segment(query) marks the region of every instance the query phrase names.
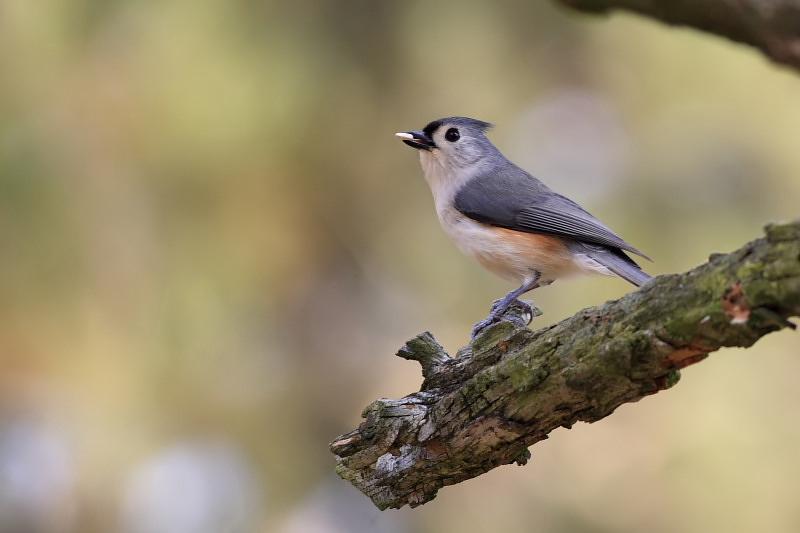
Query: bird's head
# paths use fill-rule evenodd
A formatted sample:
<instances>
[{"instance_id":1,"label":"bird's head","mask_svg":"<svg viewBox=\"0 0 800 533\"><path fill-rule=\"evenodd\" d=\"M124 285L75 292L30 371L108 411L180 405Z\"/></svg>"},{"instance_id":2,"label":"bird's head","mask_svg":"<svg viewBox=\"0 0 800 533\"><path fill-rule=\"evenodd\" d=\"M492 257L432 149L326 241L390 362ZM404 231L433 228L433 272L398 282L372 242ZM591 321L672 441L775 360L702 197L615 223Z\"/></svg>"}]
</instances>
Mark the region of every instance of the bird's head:
<instances>
[{"instance_id":1,"label":"bird's head","mask_svg":"<svg viewBox=\"0 0 800 533\"><path fill-rule=\"evenodd\" d=\"M424 168L434 163L449 170L457 170L475 165L483 159L498 154L497 150L488 139L485 134L492 124L479 120L465 117L450 117L432 121L421 130L395 133L407 145L420 151L420 158Z\"/></svg>"}]
</instances>

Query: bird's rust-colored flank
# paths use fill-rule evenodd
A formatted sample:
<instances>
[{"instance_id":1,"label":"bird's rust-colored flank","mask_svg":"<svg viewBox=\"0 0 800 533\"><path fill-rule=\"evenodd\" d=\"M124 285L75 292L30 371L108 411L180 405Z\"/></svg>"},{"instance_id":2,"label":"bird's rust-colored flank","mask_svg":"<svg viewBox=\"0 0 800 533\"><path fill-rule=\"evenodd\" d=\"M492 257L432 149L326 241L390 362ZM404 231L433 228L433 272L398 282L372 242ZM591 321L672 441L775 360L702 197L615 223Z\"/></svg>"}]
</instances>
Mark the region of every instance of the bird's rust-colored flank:
<instances>
[{"instance_id":1,"label":"bird's rust-colored flank","mask_svg":"<svg viewBox=\"0 0 800 533\"><path fill-rule=\"evenodd\" d=\"M522 232L504 228L490 227L501 245L476 254L476 258L484 268L506 279L520 279L530 274L530 265L536 265L544 280L551 280L575 269L572 256L563 239L548 235Z\"/></svg>"}]
</instances>

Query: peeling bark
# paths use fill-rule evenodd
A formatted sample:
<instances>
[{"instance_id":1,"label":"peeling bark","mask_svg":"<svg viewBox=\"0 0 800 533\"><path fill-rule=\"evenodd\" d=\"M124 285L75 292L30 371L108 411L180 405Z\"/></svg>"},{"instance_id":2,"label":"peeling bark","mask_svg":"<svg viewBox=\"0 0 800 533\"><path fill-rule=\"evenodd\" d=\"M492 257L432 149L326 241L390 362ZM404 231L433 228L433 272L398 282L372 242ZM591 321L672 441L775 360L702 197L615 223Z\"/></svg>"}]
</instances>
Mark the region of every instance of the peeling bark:
<instances>
[{"instance_id":1,"label":"peeling bark","mask_svg":"<svg viewBox=\"0 0 800 533\"><path fill-rule=\"evenodd\" d=\"M523 464L531 457L528 448L558 427L570 427L578 421L593 422L610 415L618 406L671 387L678 382L680 369L705 359L709 353L726 346L749 347L765 334L795 325L787 318L800 315L800 221L766 227L766 236L730 254L715 254L706 263L686 273L661 276L624 298L582 311L560 323L535 331L529 330L521 308L512 307L504 318L451 358L427 331L411 340L397 353L400 357L421 362L424 379L421 390L398 400L378 399L361 413L365 421L356 429L337 438L330 446L337 459L337 473L365 493L381 509L420 505L434 498L440 488L472 478L503 464Z\"/></svg>"},{"instance_id":2,"label":"peeling bark","mask_svg":"<svg viewBox=\"0 0 800 533\"><path fill-rule=\"evenodd\" d=\"M564 4L583 11L600 13L623 9L651 17L673 25L689 26L726 37L732 40L754 46L773 60L800 70L800 0L558 0Z\"/></svg>"}]
</instances>

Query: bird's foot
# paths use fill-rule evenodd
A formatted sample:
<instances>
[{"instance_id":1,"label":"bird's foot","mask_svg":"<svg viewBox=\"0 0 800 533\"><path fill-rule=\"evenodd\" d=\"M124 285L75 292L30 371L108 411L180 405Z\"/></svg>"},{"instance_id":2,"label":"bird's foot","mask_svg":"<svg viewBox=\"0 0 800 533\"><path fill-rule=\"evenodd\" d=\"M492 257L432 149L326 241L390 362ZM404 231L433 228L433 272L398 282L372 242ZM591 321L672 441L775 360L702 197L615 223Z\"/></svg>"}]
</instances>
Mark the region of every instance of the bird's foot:
<instances>
[{"instance_id":1,"label":"bird's foot","mask_svg":"<svg viewBox=\"0 0 800 533\"><path fill-rule=\"evenodd\" d=\"M473 340L485 329L495 323L501 321L506 313L513 308L513 312L509 318L509 322L523 326L527 326L532 321L533 317L542 313L527 302L517 299L514 300L509 304L502 308L503 299L494 301L489 314L485 319L480 321L473 326L471 336Z\"/></svg>"},{"instance_id":2,"label":"bird's foot","mask_svg":"<svg viewBox=\"0 0 800 533\"><path fill-rule=\"evenodd\" d=\"M533 317L536 316L536 311L535 313L534 308L529 302L517 299L511 303L503 314L515 307L521 312L514 313L526 317L526 325L530 323Z\"/></svg>"},{"instance_id":3,"label":"bird's foot","mask_svg":"<svg viewBox=\"0 0 800 533\"><path fill-rule=\"evenodd\" d=\"M471 338L474 340L478 335L488 327L498 321L498 317L491 313L488 317L478 322L473 326L471 334Z\"/></svg>"},{"instance_id":4,"label":"bird's foot","mask_svg":"<svg viewBox=\"0 0 800 533\"><path fill-rule=\"evenodd\" d=\"M490 315L495 312L498 308L500 306L504 304L505 302L505 298L502 298L494 300L490 308Z\"/></svg>"}]
</instances>

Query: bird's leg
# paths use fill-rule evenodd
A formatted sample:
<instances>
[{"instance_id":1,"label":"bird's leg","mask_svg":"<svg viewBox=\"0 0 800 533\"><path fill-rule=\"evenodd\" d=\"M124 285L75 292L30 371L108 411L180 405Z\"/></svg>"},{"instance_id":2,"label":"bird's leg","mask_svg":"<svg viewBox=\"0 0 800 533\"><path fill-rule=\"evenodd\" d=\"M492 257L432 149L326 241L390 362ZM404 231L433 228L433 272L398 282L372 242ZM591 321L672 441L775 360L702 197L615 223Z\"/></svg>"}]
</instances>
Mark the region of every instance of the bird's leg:
<instances>
[{"instance_id":1,"label":"bird's leg","mask_svg":"<svg viewBox=\"0 0 800 533\"><path fill-rule=\"evenodd\" d=\"M513 302L517 300L519 296L539 286L540 273L535 271L533 275L524 281L522 285L509 293L501 299L494 302L487 318L475 324L472 331L472 336L473 340L483 329L498 321L500 316L504 313ZM533 315L530 305L524 302L519 302L528 307L528 312Z\"/></svg>"}]
</instances>

